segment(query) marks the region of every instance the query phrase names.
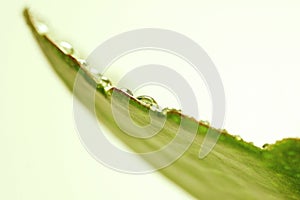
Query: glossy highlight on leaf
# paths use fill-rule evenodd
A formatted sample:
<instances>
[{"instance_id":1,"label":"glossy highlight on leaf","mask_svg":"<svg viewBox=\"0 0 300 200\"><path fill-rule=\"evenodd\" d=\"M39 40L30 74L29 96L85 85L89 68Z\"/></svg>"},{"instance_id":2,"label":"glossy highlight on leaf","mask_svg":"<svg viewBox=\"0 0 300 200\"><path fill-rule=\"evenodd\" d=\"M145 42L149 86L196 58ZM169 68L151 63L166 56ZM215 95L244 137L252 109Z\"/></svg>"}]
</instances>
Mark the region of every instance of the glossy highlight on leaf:
<instances>
[{"instance_id":1,"label":"glossy highlight on leaf","mask_svg":"<svg viewBox=\"0 0 300 200\"><path fill-rule=\"evenodd\" d=\"M105 126L132 150L138 152L146 152L153 151L166 144L173 139L176 133L174 131L183 118L188 122L185 128L188 130L189 126L198 125L198 131L195 140L183 155L171 165L159 170L160 173L169 179L195 198L200 199L296 199L300 199L300 140L290 138L279 141L274 144L264 145L264 148L259 148L250 143L245 142L239 137L228 134L227 131L214 129L205 121L199 122L192 118L172 109L166 110L151 110L151 102L148 98L146 103L141 102L142 98L138 99L134 98L132 94L123 89L119 89L112 86L106 77L100 77L97 79L88 68L84 60L73 55L74 50L72 46L67 43L57 43L47 35L48 29L46 25L40 22L32 16L28 9L24 9L24 16L28 25L40 47L54 70L71 92L73 89L73 85L78 72L84 78L86 82L85 88L90 89L96 88L97 92L95 96L96 102L95 108L97 116L102 125ZM130 110L131 117L139 123L144 124L148 123L148 112L155 112L158 116L163 115L167 116L167 121L162 131L154 137L146 140L141 140L128 136L118 128L113 119L110 107L110 95L112 91L116 93L120 107L125 98L130 98ZM199 159L198 156L199 149L208 128L221 133L219 140L211 153L204 159ZM156 166L155 160L146 160L150 165ZM80 96L77 96L84 105L86 100Z\"/></svg>"}]
</instances>

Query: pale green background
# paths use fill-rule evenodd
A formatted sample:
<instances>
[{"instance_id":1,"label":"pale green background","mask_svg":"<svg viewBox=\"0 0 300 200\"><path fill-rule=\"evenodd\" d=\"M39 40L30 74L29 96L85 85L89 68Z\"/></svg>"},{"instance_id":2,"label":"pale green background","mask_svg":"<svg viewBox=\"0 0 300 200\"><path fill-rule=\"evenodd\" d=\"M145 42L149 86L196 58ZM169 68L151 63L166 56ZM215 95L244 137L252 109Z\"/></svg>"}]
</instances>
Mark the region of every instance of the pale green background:
<instances>
[{"instance_id":1,"label":"pale green background","mask_svg":"<svg viewBox=\"0 0 300 200\"><path fill-rule=\"evenodd\" d=\"M239 134L248 141L261 145L266 142L273 142L284 137L299 137L300 131L299 119L300 115L300 82L299 75L300 61L299 57L300 47L300 1L295 1L183 1L148 1L144 0L126 1L45 1L31 0L26 2L14 1L1 2L1 57L2 63L0 76L1 98L0 154L1 158L0 187L0 199L154 199L184 199L191 198L177 187L156 173L148 175L136 176L118 173L104 167L93 159L81 145L75 129L72 108L72 96L53 72L41 53L27 28L21 14L24 5L30 6L47 20L60 38L72 42L83 55L87 55L99 44L113 35L132 29L150 27L170 29L184 34L197 42L206 50L217 66L224 83L227 100L227 113L225 127L234 134Z\"/></svg>"}]
</instances>

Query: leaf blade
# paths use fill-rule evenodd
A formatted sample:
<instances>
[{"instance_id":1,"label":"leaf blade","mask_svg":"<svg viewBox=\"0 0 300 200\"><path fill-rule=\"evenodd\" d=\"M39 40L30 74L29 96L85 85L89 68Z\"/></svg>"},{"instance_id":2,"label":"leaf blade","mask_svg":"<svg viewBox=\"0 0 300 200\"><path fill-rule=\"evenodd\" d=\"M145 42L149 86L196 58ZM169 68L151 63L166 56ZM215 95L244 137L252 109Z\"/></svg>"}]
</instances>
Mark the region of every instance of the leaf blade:
<instances>
[{"instance_id":1,"label":"leaf blade","mask_svg":"<svg viewBox=\"0 0 300 200\"><path fill-rule=\"evenodd\" d=\"M261 149L225 133L221 134L219 141L212 152L203 160L198 160L198 153L202 141L207 131L207 126L189 118L187 116L183 116L190 124L199 125L198 132L194 142L184 154L170 166L160 170L161 173L190 194L197 198L206 199L218 199L225 196L232 199L238 199L242 198L251 199L259 199L263 196L266 199L296 199L300 198L300 170L296 167L300 165L300 143L299 139L285 139L265 149ZM150 140L142 141L131 138L119 129L114 121L110 108L110 103L107 98L106 93L101 88L96 94L96 104L97 116L104 126L108 127L113 134L135 151L142 152L153 151L163 143L169 141L173 138L175 133L171 131L177 126L173 119L177 119L176 113L168 118L165 130L157 137ZM71 92L78 70L82 69L82 65L76 57L67 54L49 37L38 32L33 18L28 9L24 9L24 15L26 20L41 48L55 71L61 78ZM146 114L142 112L148 109L132 98L131 105L137 118L141 118ZM83 87L87 90L94 90L92 78L82 70L81 74L86 80L86 85ZM114 90L120 95L120 99L129 97L124 93L116 88ZM154 160L145 160L155 166L156 164ZM80 96L76 96L85 104L85 99Z\"/></svg>"}]
</instances>

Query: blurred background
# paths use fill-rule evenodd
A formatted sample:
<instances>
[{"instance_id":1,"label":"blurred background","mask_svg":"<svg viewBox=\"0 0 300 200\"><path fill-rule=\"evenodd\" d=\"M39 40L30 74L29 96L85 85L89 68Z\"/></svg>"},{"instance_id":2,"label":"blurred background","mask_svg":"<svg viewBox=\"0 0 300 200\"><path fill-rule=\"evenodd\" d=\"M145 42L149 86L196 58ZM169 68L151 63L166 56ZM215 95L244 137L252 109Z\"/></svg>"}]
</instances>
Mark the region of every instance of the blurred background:
<instances>
[{"instance_id":1,"label":"blurred background","mask_svg":"<svg viewBox=\"0 0 300 200\"><path fill-rule=\"evenodd\" d=\"M151 27L169 29L183 34L195 41L204 48L215 64L223 81L227 100L226 120L224 126L230 134L239 135L245 140L258 146L288 137L300 137L300 97L299 60L300 44L300 1L225 1L217 0L208 1L190 0L177 2L169 0L162 1L130 0L123 1L111 0L87 1L30 0L1 2L1 19L2 30L0 34L2 63L0 77L0 86L2 93L0 103L1 134L0 147L1 164L0 199L155 199L190 199L190 196L157 173L145 175L132 175L116 172L103 166L91 157L81 144L76 132L73 117L73 102L71 94L54 73L39 49L24 21L22 11L25 6L30 7L47 22L57 38L72 43L82 56L86 57L97 46L114 35L134 29ZM202 119L210 119L211 106L204 86L198 87L199 93L204 95L201 105ZM162 102L161 93L155 93L153 89L144 90ZM136 57L132 55L132 60L122 60L118 65L131 65ZM177 105L171 97L164 104ZM157 63L162 55L156 55ZM141 59L133 62L139 63Z\"/></svg>"}]
</instances>

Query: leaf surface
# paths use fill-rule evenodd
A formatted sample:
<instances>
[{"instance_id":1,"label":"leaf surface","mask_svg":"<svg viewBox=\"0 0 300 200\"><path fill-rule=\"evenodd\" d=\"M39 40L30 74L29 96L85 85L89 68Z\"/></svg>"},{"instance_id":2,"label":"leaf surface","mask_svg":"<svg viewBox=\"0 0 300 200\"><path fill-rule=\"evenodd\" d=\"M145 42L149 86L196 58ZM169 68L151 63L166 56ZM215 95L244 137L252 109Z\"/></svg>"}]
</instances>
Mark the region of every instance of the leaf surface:
<instances>
[{"instance_id":1,"label":"leaf surface","mask_svg":"<svg viewBox=\"0 0 300 200\"><path fill-rule=\"evenodd\" d=\"M288 138L277 142L264 148L259 148L250 143L245 142L241 138L233 136L224 131L211 128L214 131L221 134L218 142L210 154L202 160L198 158L199 150L205 135L210 127L178 112L174 111L167 113L167 120L162 130L155 136L145 140L132 137L122 131L115 122L112 114L110 93L113 91L117 96L117 101L120 110L125 109L123 102L129 99L130 104L129 108L132 119L141 124L149 124L149 107L132 97L117 88L113 88L108 91L102 86L98 86L91 74L86 70L84 65L80 59L73 55L65 51L46 34L42 33L39 29L39 23L31 14L28 9L24 9L24 16L27 23L40 47L56 73L66 85L70 91L73 91L74 82L77 74L85 80L80 95L75 94L83 104L87 104L86 100L84 96L85 91L95 90L96 85L95 102L95 108L96 114L101 124L107 128L113 134L135 152L142 153L155 151L172 141L176 135L176 130L181 122L184 121L184 127L188 132L190 127L198 126L196 137L193 142L180 158L169 166L159 170L159 172L194 197L200 199L291 199L300 199L300 140L295 138ZM159 160L169 156L178 149L172 148L170 154L166 153L154 159L150 157L144 159L153 166L156 166ZM156 112L157 120L160 120L161 112ZM92 112L94 109L87 106ZM181 138L184 143L185 139Z\"/></svg>"}]
</instances>

